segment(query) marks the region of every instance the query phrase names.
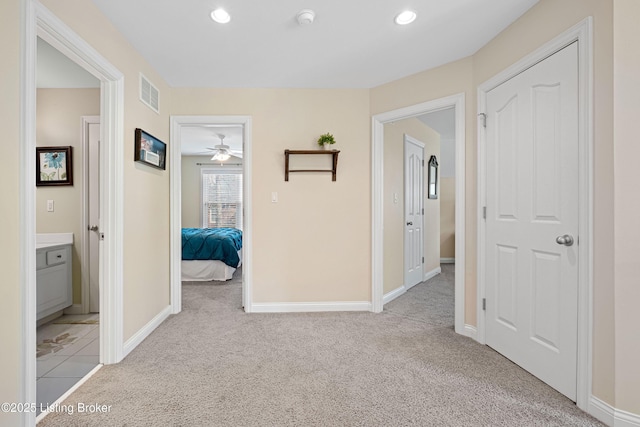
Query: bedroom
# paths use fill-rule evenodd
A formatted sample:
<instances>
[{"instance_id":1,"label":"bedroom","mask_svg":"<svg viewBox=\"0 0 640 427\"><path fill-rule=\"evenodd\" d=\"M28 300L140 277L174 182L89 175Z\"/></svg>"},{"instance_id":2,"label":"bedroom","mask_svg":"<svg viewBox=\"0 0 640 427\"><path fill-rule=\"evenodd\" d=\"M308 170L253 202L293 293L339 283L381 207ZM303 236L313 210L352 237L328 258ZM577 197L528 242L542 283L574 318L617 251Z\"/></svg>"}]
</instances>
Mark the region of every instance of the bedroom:
<instances>
[{"instance_id":1,"label":"bedroom","mask_svg":"<svg viewBox=\"0 0 640 427\"><path fill-rule=\"evenodd\" d=\"M222 282L234 279L238 281L242 279L242 270L236 271L242 266L243 226L243 127L236 125L183 126L181 133L181 225L182 259L180 268L182 282Z\"/></svg>"}]
</instances>

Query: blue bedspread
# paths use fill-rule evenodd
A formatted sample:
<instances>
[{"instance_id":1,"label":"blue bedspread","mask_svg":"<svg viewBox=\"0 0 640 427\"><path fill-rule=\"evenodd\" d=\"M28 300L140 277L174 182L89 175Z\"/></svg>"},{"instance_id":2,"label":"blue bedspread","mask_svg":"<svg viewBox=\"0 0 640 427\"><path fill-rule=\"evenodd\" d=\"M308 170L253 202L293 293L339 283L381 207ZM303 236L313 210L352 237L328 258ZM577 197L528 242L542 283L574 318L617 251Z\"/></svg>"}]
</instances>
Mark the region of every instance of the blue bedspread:
<instances>
[{"instance_id":1,"label":"blue bedspread","mask_svg":"<svg viewBox=\"0 0 640 427\"><path fill-rule=\"evenodd\" d=\"M182 228L182 260L219 260L232 267L237 268L240 261L238 252L242 247L242 231L234 228L210 228L206 229L192 228Z\"/></svg>"}]
</instances>

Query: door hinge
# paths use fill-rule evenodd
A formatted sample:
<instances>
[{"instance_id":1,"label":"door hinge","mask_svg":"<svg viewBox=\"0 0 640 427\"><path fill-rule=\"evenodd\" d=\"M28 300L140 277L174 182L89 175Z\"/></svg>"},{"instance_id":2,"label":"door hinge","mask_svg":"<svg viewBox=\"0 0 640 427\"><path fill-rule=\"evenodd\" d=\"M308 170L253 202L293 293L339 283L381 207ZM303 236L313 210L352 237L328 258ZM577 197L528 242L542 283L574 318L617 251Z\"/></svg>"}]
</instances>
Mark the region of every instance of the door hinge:
<instances>
[{"instance_id":1,"label":"door hinge","mask_svg":"<svg viewBox=\"0 0 640 427\"><path fill-rule=\"evenodd\" d=\"M485 113L479 113L478 116L482 121L482 125L485 129L486 127L486 121L487 117Z\"/></svg>"},{"instance_id":2,"label":"door hinge","mask_svg":"<svg viewBox=\"0 0 640 427\"><path fill-rule=\"evenodd\" d=\"M422 165L424 168L424 159L422 159Z\"/></svg>"},{"instance_id":3,"label":"door hinge","mask_svg":"<svg viewBox=\"0 0 640 427\"><path fill-rule=\"evenodd\" d=\"M486 298L483 298L482 301L482 310L485 311L486 311Z\"/></svg>"},{"instance_id":4,"label":"door hinge","mask_svg":"<svg viewBox=\"0 0 640 427\"><path fill-rule=\"evenodd\" d=\"M424 265L424 257L422 257L422 262Z\"/></svg>"},{"instance_id":5,"label":"door hinge","mask_svg":"<svg viewBox=\"0 0 640 427\"><path fill-rule=\"evenodd\" d=\"M423 207L421 211L422 215L424 215L424 209Z\"/></svg>"},{"instance_id":6,"label":"door hinge","mask_svg":"<svg viewBox=\"0 0 640 427\"><path fill-rule=\"evenodd\" d=\"M485 219L486 221L487 215L487 208L485 205L482 210L483 219Z\"/></svg>"}]
</instances>

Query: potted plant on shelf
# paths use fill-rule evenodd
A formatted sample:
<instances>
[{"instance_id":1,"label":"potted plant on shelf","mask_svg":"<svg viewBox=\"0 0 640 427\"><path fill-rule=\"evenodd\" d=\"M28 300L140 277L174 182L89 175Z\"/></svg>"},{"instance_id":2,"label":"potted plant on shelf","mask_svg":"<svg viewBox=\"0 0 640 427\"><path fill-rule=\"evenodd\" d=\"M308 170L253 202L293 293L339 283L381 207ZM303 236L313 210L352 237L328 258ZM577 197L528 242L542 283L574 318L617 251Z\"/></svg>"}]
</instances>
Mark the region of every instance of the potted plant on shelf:
<instances>
[{"instance_id":1,"label":"potted plant on shelf","mask_svg":"<svg viewBox=\"0 0 640 427\"><path fill-rule=\"evenodd\" d=\"M334 136L330 133L325 133L320 136L317 141L318 145L323 148L328 148L329 145L332 145L336 143Z\"/></svg>"}]
</instances>

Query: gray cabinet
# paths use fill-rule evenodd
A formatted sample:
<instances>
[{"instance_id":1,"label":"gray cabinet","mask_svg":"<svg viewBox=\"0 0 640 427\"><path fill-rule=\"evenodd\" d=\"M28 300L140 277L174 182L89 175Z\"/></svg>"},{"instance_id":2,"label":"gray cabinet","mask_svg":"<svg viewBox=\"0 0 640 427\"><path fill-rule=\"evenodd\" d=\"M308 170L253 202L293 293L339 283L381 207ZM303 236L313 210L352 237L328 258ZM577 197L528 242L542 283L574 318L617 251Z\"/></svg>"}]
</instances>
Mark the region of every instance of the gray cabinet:
<instances>
[{"instance_id":1,"label":"gray cabinet","mask_svg":"<svg viewBox=\"0 0 640 427\"><path fill-rule=\"evenodd\" d=\"M36 300L37 302L37 319L39 320L54 313L72 305L72 270L71 247L70 243L61 245L55 245L37 249L36 254L37 274L36 272L37 288Z\"/></svg>"}]
</instances>

